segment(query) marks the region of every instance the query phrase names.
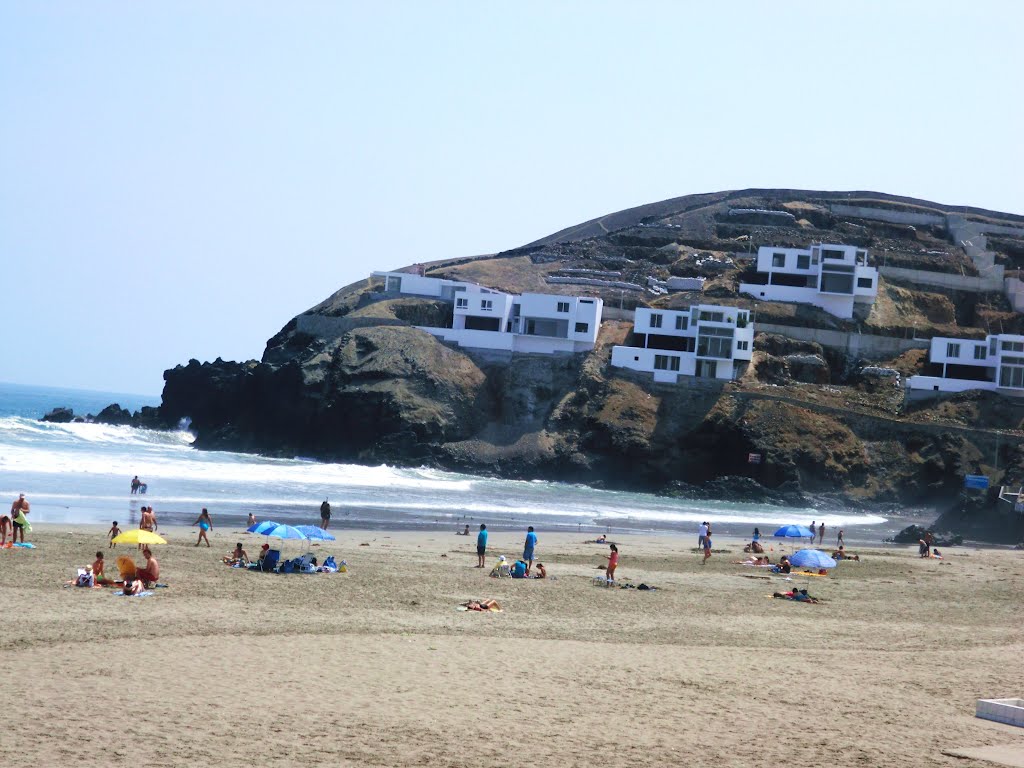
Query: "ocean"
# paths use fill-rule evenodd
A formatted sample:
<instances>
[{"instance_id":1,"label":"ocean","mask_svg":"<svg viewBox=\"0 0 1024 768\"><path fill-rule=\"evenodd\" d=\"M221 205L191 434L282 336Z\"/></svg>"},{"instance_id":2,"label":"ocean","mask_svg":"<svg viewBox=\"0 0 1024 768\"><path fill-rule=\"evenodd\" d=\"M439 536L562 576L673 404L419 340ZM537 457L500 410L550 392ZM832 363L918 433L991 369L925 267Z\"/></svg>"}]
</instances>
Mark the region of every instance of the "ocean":
<instances>
[{"instance_id":1,"label":"ocean","mask_svg":"<svg viewBox=\"0 0 1024 768\"><path fill-rule=\"evenodd\" d=\"M429 469L325 463L301 458L287 459L193 449L193 436L186 430L168 432L93 424L52 424L38 419L54 406L72 407L77 415L97 412L112 402L134 411L144 405L159 405L159 398L118 393L0 384L0 504L24 492L32 506L32 521L44 523L137 525L141 505L152 506L162 524L192 524L203 506L208 508L216 525L239 527L251 511L259 520L272 519L292 524L319 523L319 506L326 497L333 508L332 527L385 529L476 528L482 522L495 529L522 529L531 524L539 530L675 533L694 535L701 520L710 520L718 534L748 536L756 525L766 536L782 524L825 522L827 542L834 542L837 529L844 528L846 541L879 541L918 519L833 509L789 508L756 504L682 501L648 494L593 489L585 486L536 481L503 480ZM130 495L130 481L136 474L148 486L146 495Z\"/></svg>"}]
</instances>

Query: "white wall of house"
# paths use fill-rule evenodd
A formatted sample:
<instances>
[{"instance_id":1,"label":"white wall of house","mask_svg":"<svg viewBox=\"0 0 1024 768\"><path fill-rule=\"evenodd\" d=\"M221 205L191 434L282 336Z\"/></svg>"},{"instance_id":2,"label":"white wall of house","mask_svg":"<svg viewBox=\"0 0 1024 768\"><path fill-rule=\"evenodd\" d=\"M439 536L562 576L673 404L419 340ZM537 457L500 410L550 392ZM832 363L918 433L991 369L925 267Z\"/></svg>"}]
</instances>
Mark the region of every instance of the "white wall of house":
<instances>
[{"instance_id":1,"label":"white wall of house","mask_svg":"<svg viewBox=\"0 0 1024 768\"><path fill-rule=\"evenodd\" d=\"M659 382L676 382L679 376L698 376L727 380L735 378L737 371L737 362L750 361L753 349L754 326L749 320L749 311L742 308L701 304L682 310L664 310L649 308L637 308L633 333L644 336L644 346L617 346L613 348L611 362L613 366L648 372ZM691 338L692 351L659 348L664 340L653 337Z\"/></svg>"},{"instance_id":2,"label":"white wall of house","mask_svg":"<svg viewBox=\"0 0 1024 768\"><path fill-rule=\"evenodd\" d=\"M497 320L499 331L507 331L515 297L507 294L487 293L460 293L455 293L454 302L453 329L465 329L467 318L485 318L491 320Z\"/></svg>"},{"instance_id":3,"label":"white wall of house","mask_svg":"<svg viewBox=\"0 0 1024 768\"><path fill-rule=\"evenodd\" d=\"M598 298L569 296L552 294L525 293L515 299L518 306L518 319L513 321L513 332L526 335L534 335L568 339L592 347L596 342L600 327L603 302Z\"/></svg>"},{"instance_id":4,"label":"white wall of house","mask_svg":"<svg viewBox=\"0 0 1024 768\"><path fill-rule=\"evenodd\" d=\"M474 283L422 276L411 273L401 272L373 272L372 277L383 279L385 291L412 295L450 299L454 292L479 293L500 293Z\"/></svg>"},{"instance_id":5,"label":"white wall of house","mask_svg":"<svg viewBox=\"0 0 1024 768\"><path fill-rule=\"evenodd\" d=\"M907 388L913 390L929 390L943 392L959 392L973 389L992 390L1015 394L1024 393L1024 335L1006 334L988 335L984 340L961 339L950 337L936 337L931 340L929 359L931 363L943 365L943 377L915 375L907 379ZM972 367L983 373L985 380L957 378L949 374L948 367L953 365Z\"/></svg>"},{"instance_id":6,"label":"white wall of house","mask_svg":"<svg viewBox=\"0 0 1024 768\"><path fill-rule=\"evenodd\" d=\"M878 284L878 270L867 265L868 252L856 246L821 243L804 249L763 246L758 249L757 271L768 276L768 284L740 283L740 292L762 300L811 304L842 318L852 318L854 303L873 303L877 296ZM806 278L806 286L772 285L772 276L778 274ZM837 281L845 283L848 276L848 285L836 286Z\"/></svg>"}]
</instances>

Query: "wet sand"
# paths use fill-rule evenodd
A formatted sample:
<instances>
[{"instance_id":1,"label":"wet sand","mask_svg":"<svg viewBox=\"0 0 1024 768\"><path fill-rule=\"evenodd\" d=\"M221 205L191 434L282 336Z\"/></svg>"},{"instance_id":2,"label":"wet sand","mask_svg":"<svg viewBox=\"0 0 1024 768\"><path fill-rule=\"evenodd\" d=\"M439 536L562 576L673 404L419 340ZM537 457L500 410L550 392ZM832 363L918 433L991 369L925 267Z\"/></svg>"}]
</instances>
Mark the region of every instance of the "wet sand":
<instances>
[{"instance_id":1,"label":"wet sand","mask_svg":"<svg viewBox=\"0 0 1024 768\"><path fill-rule=\"evenodd\" d=\"M0 677L0 700L19 714L0 742L0 765L375 765L750 765L980 766L989 764L942 755L948 749L1006 744L1024 748L1024 731L975 719L975 699L1024 695L1024 621L1021 616L1024 552L951 548L945 561L918 560L915 548L861 549L863 563L842 563L832 576L796 581L829 602L810 606L769 597L793 584L738 565L742 542L716 538L717 554L703 567L690 538L621 536L619 578L660 587L651 592L594 586L607 547L582 543L583 536L539 532L538 554L556 580L495 580L475 568L475 538L435 532L342 531L312 551L348 560L348 574L276 576L232 570L219 562L239 538L254 556L262 539L216 528L211 549L194 547L195 529L167 529L170 544L156 548L167 588L141 599L60 586L103 547L105 527L36 526L33 551L0 551L0 585L5 617L0 634L5 670ZM521 553L522 535L493 532L489 560ZM483 596L501 601L503 613L458 612L458 603ZM304 548L286 541L285 554L297 554Z\"/></svg>"}]
</instances>

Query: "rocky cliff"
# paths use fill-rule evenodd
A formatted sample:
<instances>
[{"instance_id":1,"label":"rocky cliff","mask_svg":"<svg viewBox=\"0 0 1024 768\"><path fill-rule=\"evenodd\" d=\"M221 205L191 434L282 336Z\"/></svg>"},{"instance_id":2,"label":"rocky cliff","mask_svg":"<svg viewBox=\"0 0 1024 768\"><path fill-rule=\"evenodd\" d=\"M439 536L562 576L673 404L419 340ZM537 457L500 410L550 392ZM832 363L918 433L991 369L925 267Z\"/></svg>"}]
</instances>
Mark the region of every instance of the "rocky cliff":
<instances>
[{"instance_id":1,"label":"rocky cliff","mask_svg":"<svg viewBox=\"0 0 1024 768\"><path fill-rule=\"evenodd\" d=\"M610 348L629 339L628 321L606 321L594 351L577 356L518 356L509 363L448 346L413 326L448 324L451 308L443 302L381 294L381 286L364 281L340 290L288 324L268 342L262 361L189 363L166 372L161 417L169 425L190 417L197 446L357 462L426 465L519 478L543 478L695 496L733 495L791 504L833 496L848 504L951 507L966 473L988 474L995 481L1024 479L1024 454L1020 442L1024 406L993 395L970 394L908 407L896 382L835 351L769 334L758 335L754 361L742 380L721 385L698 382L669 386L609 366ZM734 292L748 238L781 244L851 239L909 263L937 259L952 270L962 268L962 254L937 231L914 231L848 220L829 214L827 194L761 190L668 200L655 210L607 218L619 228L602 234L600 221L517 250L499 256L428 264L428 275L472 280L507 291L537 290L602 295L608 306L687 304L698 297L549 284L546 278L575 269L613 270L634 283L679 274L706 274L706 301L744 303ZM892 286L875 321L879 327L977 331L978 318L1018 321L999 296L971 297L963 307L956 296ZM844 322L804 308L762 307L758 311L789 323L844 328ZM872 369L907 374L923 362L912 355L875 363ZM740 205L750 209L794 212L787 218L760 214L726 215ZM935 204L894 197L886 205L932 210Z\"/></svg>"}]
</instances>

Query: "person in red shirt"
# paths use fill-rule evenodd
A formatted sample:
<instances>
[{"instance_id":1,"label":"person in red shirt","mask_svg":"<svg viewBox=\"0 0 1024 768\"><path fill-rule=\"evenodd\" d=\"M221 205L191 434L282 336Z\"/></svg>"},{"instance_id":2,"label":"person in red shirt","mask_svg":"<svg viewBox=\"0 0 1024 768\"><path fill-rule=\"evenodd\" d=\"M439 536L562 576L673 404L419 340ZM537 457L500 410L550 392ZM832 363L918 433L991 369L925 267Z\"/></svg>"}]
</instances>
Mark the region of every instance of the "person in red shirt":
<instances>
[{"instance_id":1,"label":"person in red shirt","mask_svg":"<svg viewBox=\"0 0 1024 768\"><path fill-rule=\"evenodd\" d=\"M614 584L614 574L618 563L619 553L616 544L610 544L610 554L606 556L608 560L606 572L606 581L608 585Z\"/></svg>"}]
</instances>

